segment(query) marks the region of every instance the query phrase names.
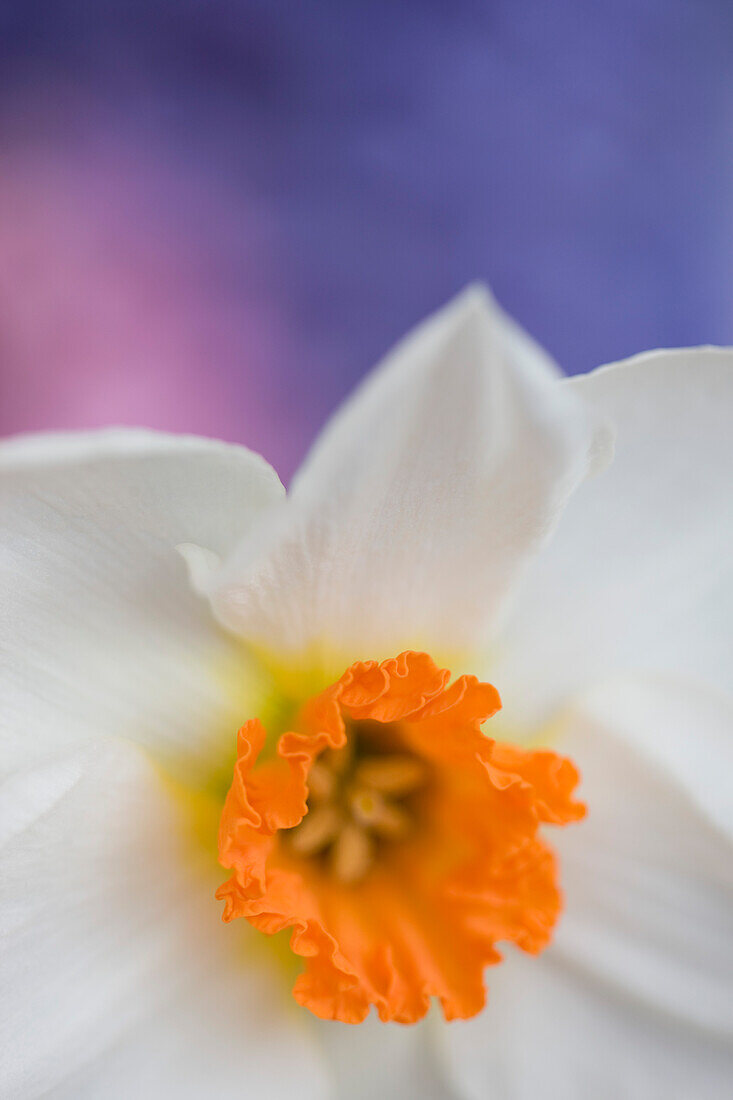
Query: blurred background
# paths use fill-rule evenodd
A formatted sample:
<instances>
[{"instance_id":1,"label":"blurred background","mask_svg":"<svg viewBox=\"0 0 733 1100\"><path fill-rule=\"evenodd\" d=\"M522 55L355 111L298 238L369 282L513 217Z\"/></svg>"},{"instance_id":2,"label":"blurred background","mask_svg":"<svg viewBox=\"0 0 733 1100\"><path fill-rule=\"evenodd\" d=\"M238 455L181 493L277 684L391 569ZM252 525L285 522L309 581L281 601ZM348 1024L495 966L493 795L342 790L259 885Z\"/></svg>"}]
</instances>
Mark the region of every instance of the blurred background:
<instances>
[{"instance_id":1,"label":"blurred background","mask_svg":"<svg viewBox=\"0 0 733 1100\"><path fill-rule=\"evenodd\" d=\"M328 413L393 341L472 279L489 281L501 303L572 373L655 346L733 341L733 5L728 0L223 0L0 0L0 431L134 424L220 436L260 449L287 479Z\"/></svg>"}]
</instances>

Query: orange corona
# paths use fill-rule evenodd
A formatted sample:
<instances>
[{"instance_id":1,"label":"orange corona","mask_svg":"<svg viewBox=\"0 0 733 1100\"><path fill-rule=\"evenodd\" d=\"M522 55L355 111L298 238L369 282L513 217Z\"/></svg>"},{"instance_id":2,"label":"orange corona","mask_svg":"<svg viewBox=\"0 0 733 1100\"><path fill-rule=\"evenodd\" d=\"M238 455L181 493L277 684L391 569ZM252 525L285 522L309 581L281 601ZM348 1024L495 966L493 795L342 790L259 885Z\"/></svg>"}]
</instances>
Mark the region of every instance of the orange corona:
<instances>
[{"instance_id":1,"label":"orange corona","mask_svg":"<svg viewBox=\"0 0 733 1100\"><path fill-rule=\"evenodd\" d=\"M426 654L408 651L386 661L354 663L334 685L303 705L295 730L281 734L274 757L263 753L267 734L258 719L247 722L239 732L237 764L222 815L219 838L220 862L233 873L216 895L225 902L224 921L242 917L266 934L292 928L291 949L306 962L293 990L296 1000L320 1017L358 1023L374 1004L382 1020L411 1023L426 1015L432 997L437 997L448 1020L475 1015L485 1003L484 968L502 960L495 944L507 940L534 954L547 944L561 907L555 858L538 833L542 823L563 824L581 819L586 809L571 796L579 778L573 763L549 751L532 751L490 740L480 728L502 705L495 687L468 675L454 680Z\"/></svg>"}]
</instances>

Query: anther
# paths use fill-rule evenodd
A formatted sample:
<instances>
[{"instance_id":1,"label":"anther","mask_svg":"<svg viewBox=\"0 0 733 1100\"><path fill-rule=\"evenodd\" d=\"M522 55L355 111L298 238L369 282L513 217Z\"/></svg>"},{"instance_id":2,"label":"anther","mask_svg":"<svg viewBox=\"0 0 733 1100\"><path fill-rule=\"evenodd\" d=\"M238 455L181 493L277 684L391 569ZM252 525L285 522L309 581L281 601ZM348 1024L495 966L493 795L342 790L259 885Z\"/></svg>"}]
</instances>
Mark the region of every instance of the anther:
<instances>
[{"instance_id":1,"label":"anther","mask_svg":"<svg viewBox=\"0 0 733 1100\"><path fill-rule=\"evenodd\" d=\"M390 755L366 757L359 761L355 773L355 780L360 784L374 788L385 794L400 797L411 793L426 782L428 775L427 766L422 760L413 756L394 754Z\"/></svg>"},{"instance_id":2,"label":"anther","mask_svg":"<svg viewBox=\"0 0 733 1100\"><path fill-rule=\"evenodd\" d=\"M338 784L338 779L335 772L324 763L317 761L312 764L307 779L309 799L316 801L327 801L333 798L336 792Z\"/></svg>"},{"instance_id":3,"label":"anther","mask_svg":"<svg viewBox=\"0 0 733 1100\"><path fill-rule=\"evenodd\" d=\"M399 839L409 834L412 824L411 816L403 808L388 801L378 791L361 788L354 791L349 798L349 807L355 821L363 827L382 837L392 839Z\"/></svg>"},{"instance_id":4,"label":"anther","mask_svg":"<svg viewBox=\"0 0 733 1100\"><path fill-rule=\"evenodd\" d=\"M364 878L373 863L374 855L373 842L365 830L352 821L344 825L334 843L330 853L332 875L343 884L353 884Z\"/></svg>"},{"instance_id":5,"label":"anther","mask_svg":"<svg viewBox=\"0 0 733 1100\"><path fill-rule=\"evenodd\" d=\"M301 823L293 829L290 835L290 843L294 851L301 855L315 855L327 848L337 838L343 822L343 816L341 810L334 804L327 803L311 809Z\"/></svg>"}]
</instances>

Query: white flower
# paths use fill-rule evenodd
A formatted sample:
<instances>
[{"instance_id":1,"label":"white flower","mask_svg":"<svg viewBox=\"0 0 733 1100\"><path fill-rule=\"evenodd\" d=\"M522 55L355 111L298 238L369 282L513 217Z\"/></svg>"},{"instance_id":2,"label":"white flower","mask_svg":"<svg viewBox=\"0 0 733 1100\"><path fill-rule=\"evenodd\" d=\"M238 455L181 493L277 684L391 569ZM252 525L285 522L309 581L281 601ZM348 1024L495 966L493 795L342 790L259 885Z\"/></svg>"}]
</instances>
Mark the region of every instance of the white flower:
<instances>
[{"instance_id":1,"label":"white flower","mask_svg":"<svg viewBox=\"0 0 733 1100\"><path fill-rule=\"evenodd\" d=\"M366 382L320 437L287 497L268 464L243 448L132 431L18 438L0 450L2 512L2 786L0 794L2 1097L372 1097L722 1098L733 1075L733 796L733 711L723 689L730 687L733 356L715 349L653 353L568 381L481 291L471 290L409 337ZM211 838L231 774L235 730L288 693L302 693L301 673L336 678L353 660L386 658L405 649L424 649L455 671L482 674L498 687L504 703L490 736L550 746L580 763L589 820L559 837L566 908L553 945L540 959L515 951L488 973L489 1005L475 1020L447 1025L434 1015L409 1030L369 1021L356 1027L318 1021L289 998L292 980L264 937L241 920L224 926L214 892L222 877ZM616 461L595 478L610 456L611 427L616 431ZM181 546L198 594L192 591L176 547Z\"/></svg>"}]
</instances>

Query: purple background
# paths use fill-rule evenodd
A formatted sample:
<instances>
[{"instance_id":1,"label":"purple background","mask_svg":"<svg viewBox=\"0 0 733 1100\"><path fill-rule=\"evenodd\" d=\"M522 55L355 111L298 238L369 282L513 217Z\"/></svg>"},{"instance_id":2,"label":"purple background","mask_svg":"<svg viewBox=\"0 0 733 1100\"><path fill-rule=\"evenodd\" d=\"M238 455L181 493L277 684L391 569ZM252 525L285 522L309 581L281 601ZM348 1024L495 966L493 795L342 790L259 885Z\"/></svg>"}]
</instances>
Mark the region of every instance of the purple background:
<instances>
[{"instance_id":1,"label":"purple background","mask_svg":"<svg viewBox=\"0 0 733 1100\"><path fill-rule=\"evenodd\" d=\"M472 279L485 278L504 305L573 373L653 346L733 341L733 4L728 0L485 0L339 0L311 3L277 0L149 0L123 3L8 0L0 7L0 430L134 423L223 436L261 449L287 477L329 411L397 337Z\"/></svg>"}]
</instances>

